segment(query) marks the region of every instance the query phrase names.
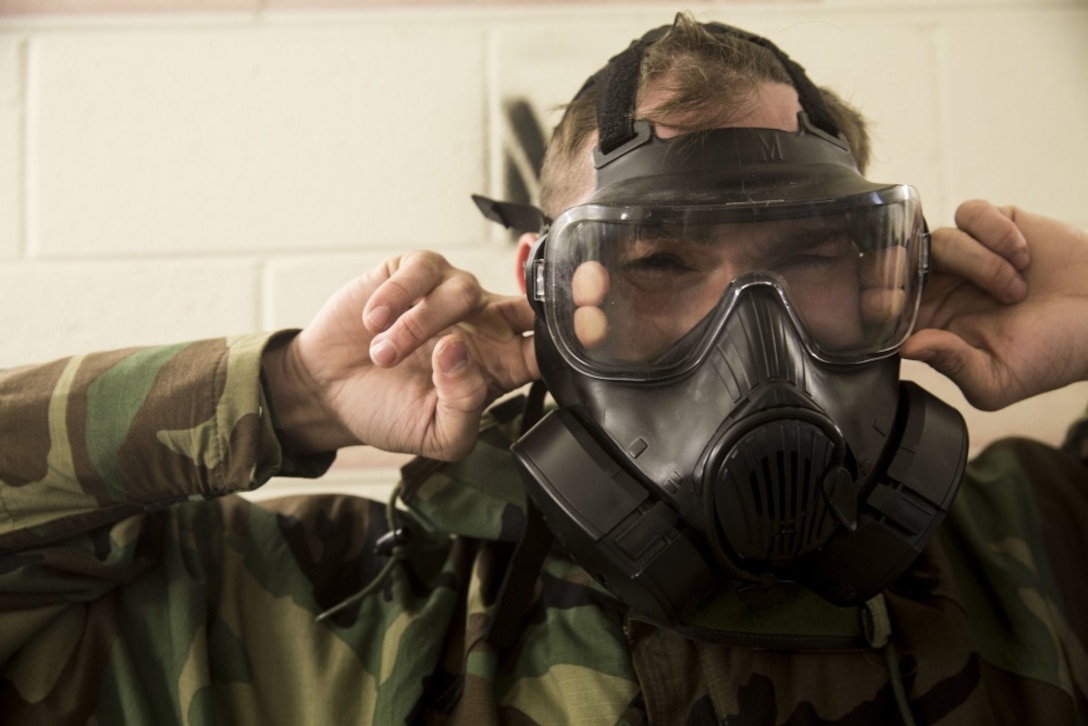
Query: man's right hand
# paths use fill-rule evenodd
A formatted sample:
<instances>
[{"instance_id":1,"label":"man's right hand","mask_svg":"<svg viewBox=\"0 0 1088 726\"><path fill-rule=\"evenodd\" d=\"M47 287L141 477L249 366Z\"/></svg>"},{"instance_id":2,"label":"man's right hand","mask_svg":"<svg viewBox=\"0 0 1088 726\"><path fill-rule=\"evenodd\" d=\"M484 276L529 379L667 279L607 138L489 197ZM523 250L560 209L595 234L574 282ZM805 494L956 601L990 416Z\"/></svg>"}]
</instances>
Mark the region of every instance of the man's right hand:
<instances>
[{"instance_id":1,"label":"man's right hand","mask_svg":"<svg viewBox=\"0 0 1088 726\"><path fill-rule=\"evenodd\" d=\"M497 397L539 377L531 335L534 315L524 296L502 296L484 290L473 275L453 267L436 252L415 252L387 260L338 291L296 337L265 352L264 369L286 443L298 452L324 451L361 443L387 450L452 460L465 456L474 445L482 411Z\"/></svg>"}]
</instances>

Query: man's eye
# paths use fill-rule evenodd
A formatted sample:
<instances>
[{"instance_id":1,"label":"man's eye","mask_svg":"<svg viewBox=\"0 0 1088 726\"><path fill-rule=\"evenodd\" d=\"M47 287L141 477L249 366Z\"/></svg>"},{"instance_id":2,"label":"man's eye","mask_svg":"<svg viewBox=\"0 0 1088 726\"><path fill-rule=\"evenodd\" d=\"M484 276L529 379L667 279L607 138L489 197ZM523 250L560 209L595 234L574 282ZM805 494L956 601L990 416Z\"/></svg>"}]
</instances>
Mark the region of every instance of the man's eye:
<instances>
[{"instance_id":1,"label":"man's eye","mask_svg":"<svg viewBox=\"0 0 1088 726\"><path fill-rule=\"evenodd\" d=\"M813 239L806 239L803 244L794 245L793 252L787 252L784 244L781 254L770 260L770 269L781 270L812 270L834 266L854 253L849 237L839 234L829 234Z\"/></svg>"}]
</instances>

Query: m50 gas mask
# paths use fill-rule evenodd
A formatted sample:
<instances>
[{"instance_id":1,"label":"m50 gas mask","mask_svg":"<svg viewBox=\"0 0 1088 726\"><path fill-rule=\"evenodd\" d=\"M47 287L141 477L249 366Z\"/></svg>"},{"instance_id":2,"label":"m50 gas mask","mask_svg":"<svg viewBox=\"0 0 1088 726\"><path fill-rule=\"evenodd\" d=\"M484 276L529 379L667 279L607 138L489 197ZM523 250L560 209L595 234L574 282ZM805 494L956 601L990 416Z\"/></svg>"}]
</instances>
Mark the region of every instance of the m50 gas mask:
<instances>
[{"instance_id":1,"label":"m50 gas mask","mask_svg":"<svg viewBox=\"0 0 1088 726\"><path fill-rule=\"evenodd\" d=\"M673 625L725 582L755 591L786 583L799 584L835 604L858 603L880 592L915 559L943 519L958 487L966 457L966 432L961 415L912 383L900 382L897 349L911 332L929 264L929 239L917 194L911 187L867 182L805 73L765 40L714 24L712 32L734 33L772 49L790 73L802 102L798 132L733 127L660 140L645 121L630 122L638 60L660 30L640 40L591 80L598 90L601 143L596 151L597 183L590 200L563 213L542 235L525 267L527 294L536 313L535 346L543 379L558 404L512 447L529 495L555 537L576 560L639 615Z\"/></svg>"}]
</instances>

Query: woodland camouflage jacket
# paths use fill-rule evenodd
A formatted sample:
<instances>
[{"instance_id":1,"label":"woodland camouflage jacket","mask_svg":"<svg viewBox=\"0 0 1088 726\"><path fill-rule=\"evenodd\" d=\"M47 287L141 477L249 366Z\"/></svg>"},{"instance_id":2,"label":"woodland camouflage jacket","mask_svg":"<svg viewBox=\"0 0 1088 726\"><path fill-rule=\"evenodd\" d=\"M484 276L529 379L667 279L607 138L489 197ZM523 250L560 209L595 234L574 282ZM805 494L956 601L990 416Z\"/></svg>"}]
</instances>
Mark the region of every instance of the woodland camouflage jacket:
<instances>
[{"instance_id":1,"label":"woodland camouflage jacket","mask_svg":"<svg viewBox=\"0 0 1088 726\"><path fill-rule=\"evenodd\" d=\"M870 609L830 610L803 601L767 615L723 604L719 629L742 637L705 643L633 619L577 566L558 555L549 556L531 594L517 642L499 650L485 639L498 585L523 522L523 496L507 450L513 426L489 414L474 455L453 465L418 459L406 468L401 511L351 497L318 495L255 505L232 493L258 487L272 475L318 476L332 457L300 461L282 452L259 380L263 336L83 356L0 374L0 724L18 724L471 724L742 724L983 723L1058 724L1083 722L1088 684L1088 588L1085 581L1088 509L1087 437L1076 427L1064 452L1021 440L994 445L974 462L941 537ZM851 628L827 625L843 614L847 622L863 611L890 626L890 637L843 639L839 646L804 647L806 635L849 635ZM391 520L413 532L409 541L374 552ZM370 585L374 592L322 621L315 617ZM774 641L776 627L793 634Z\"/></svg>"}]
</instances>

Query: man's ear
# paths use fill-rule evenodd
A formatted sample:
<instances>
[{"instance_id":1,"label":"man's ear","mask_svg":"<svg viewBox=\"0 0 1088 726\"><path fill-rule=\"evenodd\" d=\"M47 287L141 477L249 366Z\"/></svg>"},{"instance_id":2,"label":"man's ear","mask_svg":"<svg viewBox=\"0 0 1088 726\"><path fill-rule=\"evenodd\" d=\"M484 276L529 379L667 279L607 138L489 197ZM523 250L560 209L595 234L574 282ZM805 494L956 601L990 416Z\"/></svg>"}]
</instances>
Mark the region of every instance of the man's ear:
<instances>
[{"instance_id":1,"label":"man's ear","mask_svg":"<svg viewBox=\"0 0 1088 726\"><path fill-rule=\"evenodd\" d=\"M516 274L519 287L522 294L526 293L524 269L525 264L533 247L537 241L539 237L538 233L526 232L519 237L516 259Z\"/></svg>"}]
</instances>

